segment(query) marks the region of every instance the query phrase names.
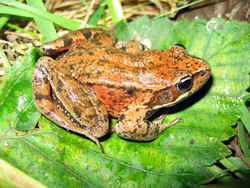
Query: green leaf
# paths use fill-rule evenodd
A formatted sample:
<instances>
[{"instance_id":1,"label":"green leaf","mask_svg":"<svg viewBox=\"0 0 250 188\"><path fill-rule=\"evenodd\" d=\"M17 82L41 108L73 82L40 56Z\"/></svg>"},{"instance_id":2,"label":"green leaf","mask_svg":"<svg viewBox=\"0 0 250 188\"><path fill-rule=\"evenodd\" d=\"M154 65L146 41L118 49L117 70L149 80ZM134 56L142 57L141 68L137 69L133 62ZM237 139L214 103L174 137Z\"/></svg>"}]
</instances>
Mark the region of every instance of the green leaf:
<instances>
[{"instance_id":1,"label":"green leaf","mask_svg":"<svg viewBox=\"0 0 250 188\"><path fill-rule=\"evenodd\" d=\"M14 167L4 161L0 159L0 187L17 188L25 188L30 187L43 188L47 188L44 186L39 182L33 179Z\"/></svg>"},{"instance_id":2,"label":"green leaf","mask_svg":"<svg viewBox=\"0 0 250 188\"><path fill-rule=\"evenodd\" d=\"M9 93L7 88L13 88L8 84L1 92L0 97L5 96L3 105L0 106L0 157L9 163L23 171L35 179L39 180L44 185L56 187L175 187L194 187L216 177L211 169L214 163L229 156L231 152L222 142L232 137L235 133L232 127L242 115L239 108L244 103L243 99L249 94L245 91L249 84L249 38L250 28L248 24L218 19L207 21L198 19L191 22L184 20L172 23L167 19L150 20L146 16L125 26L125 34L122 29L115 33L121 39L138 39L144 43L150 45L155 49L166 49L177 43L184 45L189 53L207 60L211 66L212 72L212 77L206 86L194 95L172 108L167 109L168 115L164 121L168 121L177 118L182 118L182 122L168 129L158 138L151 142L134 142L121 139L115 134L106 137L102 142L106 154L102 153L95 144L83 136L72 133L60 128L42 116L39 122L39 129L30 130L25 134L16 133L2 117L12 117L17 112L13 106L9 106L9 98L15 102L23 92L20 87L15 87ZM9 74L7 83L11 81L16 84L20 69L12 69L13 74ZM29 74L33 69L33 65L26 70ZM24 82L22 87L26 88L28 82ZM33 59L30 54L25 57ZM25 64L30 62L26 58Z\"/></svg>"},{"instance_id":3,"label":"green leaf","mask_svg":"<svg viewBox=\"0 0 250 188\"><path fill-rule=\"evenodd\" d=\"M2 128L6 128L10 129L11 127L20 130L29 130L35 127L40 115L37 111L33 103L32 96L31 81L32 73L37 56L37 50L33 50L32 52L28 54L20 61L19 60L10 68L6 70L5 77L6 81L2 87L0 91L0 99L1 97L0 106L0 123ZM1 129L0 133L3 130L7 131L7 129Z\"/></svg>"},{"instance_id":4,"label":"green leaf","mask_svg":"<svg viewBox=\"0 0 250 188\"><path fill-rule=\"evenodd\" d=\"M44 42L49 42L54 40L58 38L58 36L56 32L56 30L52 22L47 20L41 19L40 16L33 15L35 16L33 17L38 27L40 32L41 32L45 39ZM32 7L39 9L43 11L46 11L46 9L44 5L42 0L27 0L27 4L31 6Z\"/></svg>"}]
</instances>

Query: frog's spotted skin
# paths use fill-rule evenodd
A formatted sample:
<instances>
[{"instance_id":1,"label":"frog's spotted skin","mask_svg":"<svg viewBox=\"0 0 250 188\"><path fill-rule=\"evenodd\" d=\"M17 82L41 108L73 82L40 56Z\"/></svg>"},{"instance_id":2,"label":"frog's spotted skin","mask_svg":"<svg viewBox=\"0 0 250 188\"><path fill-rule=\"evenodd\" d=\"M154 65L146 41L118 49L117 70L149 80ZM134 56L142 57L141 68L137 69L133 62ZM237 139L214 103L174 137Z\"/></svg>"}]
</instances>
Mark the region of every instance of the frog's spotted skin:
<instances>
[{"instance_id":1,"label":"frog's spotted skin","mask_svg":"<svg viewBox=\"0 0 250 188\"><path fill-rule=\"evenodd\" d=\"M40 49L43 54L49 55L53 55L58 54L64 51L69 49L73 46L81 45L81 47L86 48L91 48L99 46L114 46L115 44L115 38L113 34L102 30L100 29L95 29L91 28L93 29L85 29L77 31L74 31L56 40L56 41L44 44Z\"/></svg>"},{"instance_id":2,"label":"frog's spotted skin","mask_svg":"<svg viewBox=\"0 0 250 188\"><path fill-rule=\"evenodd\" d=\"M151 122L147 120L149 113L159 108L174 105L185 98L189 96L203 86L210 77L210 68L207 63L195 57L188 55L184 49L178 46L174 46L167 50L149 50L143 45L136 41L116 42L112 33L97 29L84 29L69 34L51 43L44 44L41 48L42 52L47 55L58 54L66 51L55 60L47 56L40 58L36 66L33 76L33 96L35 104L40 112L60 126L72 131L85 135L96 143L101 147L97 138L104 136L109 130L109 121L108 116L110 115L118 118L117 124L114 130L121 137L132 140L151 140L156 138L169 126L177 122L178 120L165 124L161 124L161 118L157 121Z\"/></svg>"}]
</instances>

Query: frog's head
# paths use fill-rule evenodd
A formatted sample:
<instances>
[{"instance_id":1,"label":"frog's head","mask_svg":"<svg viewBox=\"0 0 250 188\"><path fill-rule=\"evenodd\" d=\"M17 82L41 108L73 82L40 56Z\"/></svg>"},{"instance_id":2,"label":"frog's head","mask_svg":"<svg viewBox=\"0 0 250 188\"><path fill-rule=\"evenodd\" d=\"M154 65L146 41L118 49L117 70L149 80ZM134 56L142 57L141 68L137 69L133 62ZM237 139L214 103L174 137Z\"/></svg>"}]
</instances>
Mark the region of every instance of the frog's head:
<instances>
[{"instance_id":1,"label":"frog's head","mask_svg":"<svg viewBox=\"0 0 250 188\"><path fill-rule=\"evenodd\" d=\"M152 105L154 109L162 107L167 107L172 106L179 102L188 97L198 90L207 82L210 77L211 72L209 64L205 61L193 56L188 55L186 51L182 48L178 46L174 46L168 50L168 54L169 53L172 60L168 65L167 72L165 72L169 80L169 84L159 91L157 91L154 97Z\"/></svg>"}]
</instances>

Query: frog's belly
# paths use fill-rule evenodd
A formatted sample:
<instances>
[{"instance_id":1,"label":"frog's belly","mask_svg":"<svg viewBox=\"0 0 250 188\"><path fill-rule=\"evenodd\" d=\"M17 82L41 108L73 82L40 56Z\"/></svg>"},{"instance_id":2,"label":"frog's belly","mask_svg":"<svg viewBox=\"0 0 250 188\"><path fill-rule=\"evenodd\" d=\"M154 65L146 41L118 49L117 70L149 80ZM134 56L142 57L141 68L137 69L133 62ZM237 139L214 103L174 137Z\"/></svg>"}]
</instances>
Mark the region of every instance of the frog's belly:
<instances>
[{"instance_id":1,"label":"frog's belly","mask_svg":"<svg viewBox=\"0 0 250 188\"><path fill-rule=\"evenodd\" d=\"M105 105L107 109L109 114L115 117L119 117L130 105L143 105L149 102L151 96L150 92L139 90L135 88L126 88L122 87L116 88L105 86L95 85L91 85L93 86L88 86L88 89L93 90L91 91L95 92L97 98Z\"/></svg>"}]
</instances>

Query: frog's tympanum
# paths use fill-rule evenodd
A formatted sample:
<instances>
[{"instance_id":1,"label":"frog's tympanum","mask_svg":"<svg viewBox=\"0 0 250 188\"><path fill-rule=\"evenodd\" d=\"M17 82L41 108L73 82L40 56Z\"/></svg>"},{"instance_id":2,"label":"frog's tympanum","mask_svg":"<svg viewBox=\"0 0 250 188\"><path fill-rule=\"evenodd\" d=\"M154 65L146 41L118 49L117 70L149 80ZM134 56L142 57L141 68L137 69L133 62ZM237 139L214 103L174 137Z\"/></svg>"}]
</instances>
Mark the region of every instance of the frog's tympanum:
<instances>
[{"instance_id":1,"label":"frog's tympanum","mask_svg":"<svg viewBox=\"0 0 250 188\"><path fill-rule=\"evenodd\" d=\"M33 98L36 106L42 114L60 126L71 131L84 135L93 141L101 148L98 138L102 137L110 131L109 122L109 116L117 117L118 119L114 130L119 136L130 140L145 141L149 141L156 138L168 127L179 120L176 120L165 124L161 124L162 117L158 120L151 122L148 119L152 112L159 108L172 106L191 95L206 83L210 76L210 67L206 62L200 59L189 55L182 47L174 46L166 50L149 50L142 44L136 41L117 42L112 33L99 29L84 29L66 35L53 42L44 44L41 48L42 53L49 55L59 55L56 60L48 56L41 57L38 61L33 76Z\"/></svg>"}]
</instances>

